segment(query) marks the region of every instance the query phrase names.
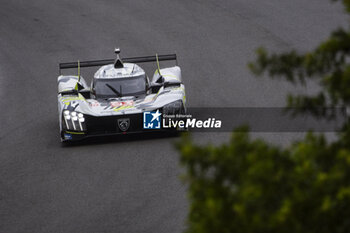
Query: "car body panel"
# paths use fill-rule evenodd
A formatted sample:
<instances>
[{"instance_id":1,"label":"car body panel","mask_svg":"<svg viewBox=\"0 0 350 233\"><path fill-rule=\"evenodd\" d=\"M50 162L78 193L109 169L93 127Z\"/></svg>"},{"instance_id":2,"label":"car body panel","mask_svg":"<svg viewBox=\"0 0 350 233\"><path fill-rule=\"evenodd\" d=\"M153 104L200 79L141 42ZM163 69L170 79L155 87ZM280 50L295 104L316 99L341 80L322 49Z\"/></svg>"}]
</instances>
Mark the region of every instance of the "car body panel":
<instances>
[{"instance_id":1,"label":"car body panel","mask_svg":"<svg viewBox=\"0 0 350 233\"><path fill-rule=\"evenodd\" d=\"M160 85L156 82L162 75L163 79L158 91L154 93L147 91L145 95L137 96L127 96L104 99L100 98L96 98L93 94L89 93L88 97L76 90L78 81L81 86L82 91L89 92L89 87L83 77L81 77L70 75L60 75L58 78L58 109L61 137L61 141L79 139L93 135L93 132L89 132L89 128L94 128L95 125L100 125L99 120L107 122L109 119L134 119L129 123L134 125L137 120L131 117L142 115L143 112L157 110L170 103L177 101L181 101L185 109L186 96L185 98L185 87L182 81L180 66L168 67L170 68L157 69L148 85ZM142 68L135 64L129 63L125 63L122 69L113 67L113 64L105 65L98 69L92 82L97 79L111 79L122 78L127 76L138 75L144 72ZM84 114L85 119L86 129L83 133L78 130L67 129L68 126L64 119L63 115L65 110L73 111ZM113 129L109 132L106 127L101 134L107 135L121 132L115 130L116 124L112 124ZM133 129L130 124L130 129L126 132L144 132L140 127ZM71 136L65 137L67 130ZM110 122L116 122L113 120Z\"/></svg>"}]
</instances>

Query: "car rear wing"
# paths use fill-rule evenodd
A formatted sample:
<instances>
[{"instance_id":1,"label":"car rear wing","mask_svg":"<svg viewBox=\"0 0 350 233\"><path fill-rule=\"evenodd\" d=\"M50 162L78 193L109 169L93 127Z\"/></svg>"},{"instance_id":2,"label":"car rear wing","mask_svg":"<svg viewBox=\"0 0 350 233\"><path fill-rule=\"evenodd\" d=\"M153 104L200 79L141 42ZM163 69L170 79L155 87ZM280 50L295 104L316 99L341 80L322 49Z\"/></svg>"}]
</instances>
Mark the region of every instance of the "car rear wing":
<instances>
[{"instance_id":1,"label":"car rear wing","mask_svg":"<svg viewBox=\"0 0 350 233\"><path fill-rule=\"evenodd\" d=\"M77 62L59 63L59 74L61 74L61 70L64 69L79 68L88 67L101 66L109 64L113 64L115 61L115 59L107 59L103 60L97 60L85 61ZM175 60L177 65L177 58L176 54L169 54L165 55L158 55L152 56L136 57L124 58L123 57L122 62L135 63L156 62L157 62L157 58L158 56L158 61L164 61Z\"/></svg>"}]
</instances>

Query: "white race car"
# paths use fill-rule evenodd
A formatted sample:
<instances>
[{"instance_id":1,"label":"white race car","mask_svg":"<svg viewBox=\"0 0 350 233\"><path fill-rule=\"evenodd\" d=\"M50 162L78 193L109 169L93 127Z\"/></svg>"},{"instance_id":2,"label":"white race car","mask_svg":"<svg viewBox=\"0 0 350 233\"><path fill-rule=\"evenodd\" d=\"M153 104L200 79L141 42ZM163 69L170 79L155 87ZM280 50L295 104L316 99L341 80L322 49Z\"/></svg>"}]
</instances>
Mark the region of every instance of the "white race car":
<instances>
[{"instance_id":1,"label":"white race car","mask_svg":"<svg viewBox=\"0 0 350 233\"><path fill-rule=\"evenodd\" d=\"M92 136L137 133L141 133L158 130L164 130L161 123L162 114L184 114L186 110L185 104L186 100L185 93L185 87L182 81L180 66L176 66L159 69L159 61L173 60L177 61L176 54L128 58L119 58L120 49L116 49L117 58L115 59L64 63L59 63L60 75L58 78L58 110L61 141L68 141L77 140ZM93 66L101 66L94 76L89 86L80 74L80 68ZM137 63L142 63L144 62L157 62L157 68L151 80L145 72ZM69 69L72 68L78 68L78 75L61 75L61 69Z\"/></svg>"}]
</instances>

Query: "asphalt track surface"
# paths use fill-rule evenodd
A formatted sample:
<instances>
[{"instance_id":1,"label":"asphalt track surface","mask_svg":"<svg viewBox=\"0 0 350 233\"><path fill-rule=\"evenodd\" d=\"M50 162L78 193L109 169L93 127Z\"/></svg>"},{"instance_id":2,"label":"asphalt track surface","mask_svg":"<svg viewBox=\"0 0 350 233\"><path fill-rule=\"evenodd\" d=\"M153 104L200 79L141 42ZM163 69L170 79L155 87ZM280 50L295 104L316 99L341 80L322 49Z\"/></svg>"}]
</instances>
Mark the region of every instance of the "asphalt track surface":
<instances>
[{"instance_id":1,"label":"asphalt track surface","mask_svg":"<svg viewBox=\"0 0 350 233\"><path fill-rule=\"evenodd\" d=\"M283 106L285 93L295 89L285 82L257 79L250 74L246 67L247 62L255 57L254 50L261 45L276 51L283 51L294 48L304 51L312 48L329 34L330 30L347 23L341 5L332 4L325 0L250 0L227 0L187 1L181 0L119 1L67 0L54 1L0 0L0 229L0 233L27 232L181 232L186 228L185 222L188 206L185 187L177 176L182 172L178 162L178 155L173 146L177 138L158 135L103 139L69 147L61 145L58 132L57 103L57 86L58 62L69 61L114 58L113 50L115 46L121 47L123 56L139 56L177 52L185 81L189 106L200 107L210 106L255 107ZM229 134L198 133L193 135L196 141L202 143L226 141ZM296 134L271 134L262 134L266 139L279 143L288 143ZM313 92L318 88L310 84L306 89L296 89L302 92Z\"/></svg>"}]
</instances>

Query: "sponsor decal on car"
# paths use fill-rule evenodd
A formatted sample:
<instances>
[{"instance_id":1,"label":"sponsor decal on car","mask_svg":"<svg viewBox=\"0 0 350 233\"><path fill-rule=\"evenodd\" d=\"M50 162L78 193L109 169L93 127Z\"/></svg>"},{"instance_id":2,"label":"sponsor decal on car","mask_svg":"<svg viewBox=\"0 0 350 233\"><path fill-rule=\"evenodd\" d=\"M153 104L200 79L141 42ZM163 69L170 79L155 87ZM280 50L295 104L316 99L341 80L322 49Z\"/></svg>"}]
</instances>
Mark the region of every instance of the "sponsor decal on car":
<instances>
[{"instance_id":1,"label":"sponsor decal on car","mask_svg":"<svg viewBox=\"0 0 350 233\"><path fill-rule=\"evenodd\" d=\"M72 138L72 135L67 133L64 134L64 139L69 140L73 139Z\"/></svg>"},{"instance_id":2,"label":"sponsor decal on car","mask_svg":"<svg viewBox=\"0 0 350 233\"><path fill-rule=\"evenodd\" d=\"M117 107L128 106L132 106L134 105L134 101L132 100L128 100L130 101L116 101L110 102L110 105L113 107Z\"/></svg>"},{"instance_id":3,"label":"sponsor decal on car","mask_svg":"<svg viewBox=\"0 0 350 233\"><path fill-rule=\"evenodd\" d=\"M97 101L89 101L90 108L91 107L99 107L100 105L101 104Z\"/></svg>"},{"instance_id":4,"label":"sponsor decal on car","mask_svg":"<svg viewBox=\"0 0 350 233\"><path fill-rule=\"evenodd\" d=\"M84 97L80 94L77 95L79 96L75 96L71 97L73 96L65 97L60 97L60 102L61 100L64 104L68 105L71 103L69 102L79 101L77 100L82 101L86 101Z\"/></svg>"}]
</instances>

